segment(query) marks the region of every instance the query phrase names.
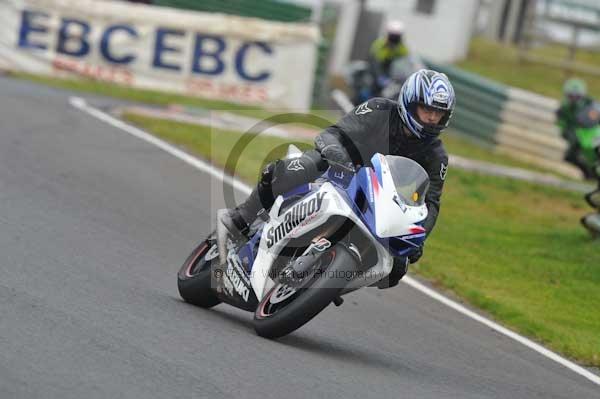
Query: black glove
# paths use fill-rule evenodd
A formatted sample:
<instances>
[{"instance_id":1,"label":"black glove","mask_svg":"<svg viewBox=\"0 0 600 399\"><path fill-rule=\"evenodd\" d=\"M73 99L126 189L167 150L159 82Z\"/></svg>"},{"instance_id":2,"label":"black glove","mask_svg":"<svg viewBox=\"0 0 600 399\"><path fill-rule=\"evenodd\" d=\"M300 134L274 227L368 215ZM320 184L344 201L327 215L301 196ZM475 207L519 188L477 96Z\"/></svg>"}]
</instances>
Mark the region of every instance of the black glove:
<instances>
[{"instance_id":1,"label":"black glove","mask_svg":"<svg viewBox=\"0 0 600 399\"><path fill-rule=\"evenodd\" d=\"M350 158L344 148L339 145L333 144L329 144L324 147L320 150L321 156L328 161L333 163L340 164L344 165L351 162Z\"/></svg>"},{"instance_id":2,"label":"black glove","mask_svg":"<svg viewBox=\"0 0 600 399\"><path fill-rule=\"evenodd\" d=\"M390 274L383 279L379 281L374 285L380 289L385 289L393 287L397 285L407 272L408 266L408 262L406 257L393 257L393 266Z\"/></svg>"},{"instance_id":3,"label":"black glove","mask_svg":"<svg viewBox=\"0 0 600 399\"><path fill-rule=\"evenodd\" d=\"M422 256L423 254L424 246L423 244L420 246L408 257L409 259L410 264L416 263Z\"/></svg>"},{"instance_id":4,"label":"black glove","mask_svg":"<svg viewBox=\"0 0 600 399\"><path fill-rule=\"evenodd\" d=\"M315 146L323 159L334 164L344 165L344 166L352 163L350 156L339 141L335 137L330 134L325 133L325 134L317 136L315 139Z\"/></svg>"}]
</instances>

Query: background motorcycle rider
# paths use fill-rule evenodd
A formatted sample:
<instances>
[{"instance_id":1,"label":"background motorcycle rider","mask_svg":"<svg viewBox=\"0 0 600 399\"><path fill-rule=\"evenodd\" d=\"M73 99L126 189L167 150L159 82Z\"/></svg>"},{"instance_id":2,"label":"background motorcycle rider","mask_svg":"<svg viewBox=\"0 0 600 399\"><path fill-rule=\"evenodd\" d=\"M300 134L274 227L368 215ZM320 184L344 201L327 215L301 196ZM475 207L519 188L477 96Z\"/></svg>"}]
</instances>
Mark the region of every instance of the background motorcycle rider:
<instances>
[{"instance_id":1,"label":"background motorcycle rider","mask_svg":"<svg viewBox=\"0 0 600 399\"><path fill-rule=\"evenodd\" d=\"M600 238L600 179L598 179L598 185L596 189L585 196L586 200L589 204L595 211L584 216L580 220L583 226L586 228L593 238ZM600 154L599 152L599 158L596 162L595 167L597 176L600 176ZM600 153L600 148L600 147L597 148Z\"/></svg>"},{"instance_id":2,"label":"background motorcycle rider","mask_svg":"<svg viewBox=\"0 0 600 399\"><path fill-rule=\"evenodd\" d=\"M593 99L587 95L587 88L585 82L580 79L573 78L567 80L563 86L563 99L559 108L556 112L557 123L561 129L561 133L567 142L568 146L565 156L565 160L580 168L583 172L585 177L590 177L586 160L582 154L578 139L576 134L577 122L577 115L585 108L593 103Z\"/></svg>"},{"instance_id":3,"label":"background motorcycle rider","mask_svg":"<svg viewBox=\"0 0 600 399\"><path fill-rule=\"evenodd\" d=\"M394 20L389 22L386 26L385 36L377 39L371 44L369 55L369 65L373 80L374 87L372 92L377 96L381 90L385 86L390 75L390 66L395 59L407 56L410 53L404 43L404 24L400 21Z\"/></svg>"},{"instance_id":4,"label":"background motorcycle rider","mask_svg":"<svg viewBox=\"0 0 600 399\"><path fill-rule=\"evenodd\" d=\"M429 175L430 187L425 200L429 214L424 224L429 236L435 224L439 213L441 195L448 166L447 152L438 136L447 127L455 105L454 89L445 74L423 69L411 75L402 87L398 102L382 98L374 98L360 105L341 118L337 123L327 128L315 138L315 149L304 152L300 158L276 160L265 167L256 188L244 203L225 213L218 222L237 239L244 239L259 212L272 206L277 196L316 179L327 169L329 162L353 166L370 165L370 160L375 153L396 155L411 158L422 166ZM393 270L389 277L389 286L395 286L405 273L408 263L406 258L395 259ZM408 259L413 263L421 257L423 250L423 246Z\"/></svg>"}]
</instances>

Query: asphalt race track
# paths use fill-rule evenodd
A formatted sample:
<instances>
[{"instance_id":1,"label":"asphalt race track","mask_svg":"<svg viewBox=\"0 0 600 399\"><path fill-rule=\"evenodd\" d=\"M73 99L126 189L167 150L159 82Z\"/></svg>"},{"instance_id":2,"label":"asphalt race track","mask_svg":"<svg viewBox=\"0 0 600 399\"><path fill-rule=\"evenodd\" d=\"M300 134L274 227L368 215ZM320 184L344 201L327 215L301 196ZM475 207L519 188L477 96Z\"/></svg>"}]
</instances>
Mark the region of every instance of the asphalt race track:
<instances>
[{"instance_id":1,"label":"asphalt race track","mask_svg":"<svg viewBox=\"0 0 600 399\"><path fill-rule=\"evenodd\" d=\"M176 285L176 272L192 247L210 231L213 210L220 206L219 183L178 159L69 105L70 93L0 77L0 398L7 398L321 398L600 398L600 387L564 367L434 301L405 284L386 291L371 288L349 295L341 308L331 307L299 331L276 342L257 337L251 327L251 314L222 305L210 310L198 309L179 300Z\"/></svg>"}]
</instances>

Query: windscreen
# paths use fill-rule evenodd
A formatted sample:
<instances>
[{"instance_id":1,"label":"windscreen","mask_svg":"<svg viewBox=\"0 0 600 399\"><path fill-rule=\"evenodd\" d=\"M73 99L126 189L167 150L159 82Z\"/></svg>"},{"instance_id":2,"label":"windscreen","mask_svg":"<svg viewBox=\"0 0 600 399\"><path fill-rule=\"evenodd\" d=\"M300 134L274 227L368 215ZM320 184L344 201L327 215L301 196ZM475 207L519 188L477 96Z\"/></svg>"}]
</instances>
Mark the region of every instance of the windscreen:
<instances>
[{"instance_id":1,"label":"windscreen","mask_svg":"<svg viewBox=\"0 0 600 399\"><path fill-rule=\"evenodd\" d=\"M425 170L413 160L406 158L397 156L387 155L385 158L389 166L396 190L402 202L410 206L419 206L423 204L429 187L429 178Z\"/></svg>"}]
</instances>

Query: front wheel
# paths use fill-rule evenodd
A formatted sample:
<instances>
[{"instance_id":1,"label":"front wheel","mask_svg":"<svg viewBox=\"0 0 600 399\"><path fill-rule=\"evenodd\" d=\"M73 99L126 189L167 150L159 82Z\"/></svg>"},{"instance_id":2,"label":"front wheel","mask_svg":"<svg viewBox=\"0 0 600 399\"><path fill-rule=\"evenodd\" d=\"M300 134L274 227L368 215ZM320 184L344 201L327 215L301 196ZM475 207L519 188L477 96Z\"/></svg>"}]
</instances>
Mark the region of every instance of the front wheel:
<instances>
[{"instance_id":1,"label":"front wheel","mask_svg":"<svg viewBox=\"0 0 600 399\"><path fill-rule=\"evenodd\" d=\"M209 238L196 247L188 257L178 272L178 289L181 296L186 302L205 308L213 307L221 302L217 297L211 286L212 277L211 268L212 261L218 261L218 253L216 240Z\"/></svg>"},{"instance_id":2,"label":"front wheel","mask_svg":"<svg viewBox=\"0 0 600 399\"><path fill-rule=\"evenodd\" d=\"M257 335L267 338L277 338L288 334L301 327L322 311L331 303L354 276L358 266L358 262L345 246L339 244L321 255L314 268L314 273L307 284L303 284L300 289L283 282L277 282L273 288L262 298L255 312L253 324Z\"/></svg>"}]
</instances>

